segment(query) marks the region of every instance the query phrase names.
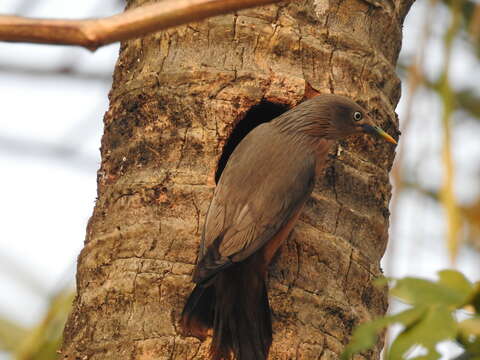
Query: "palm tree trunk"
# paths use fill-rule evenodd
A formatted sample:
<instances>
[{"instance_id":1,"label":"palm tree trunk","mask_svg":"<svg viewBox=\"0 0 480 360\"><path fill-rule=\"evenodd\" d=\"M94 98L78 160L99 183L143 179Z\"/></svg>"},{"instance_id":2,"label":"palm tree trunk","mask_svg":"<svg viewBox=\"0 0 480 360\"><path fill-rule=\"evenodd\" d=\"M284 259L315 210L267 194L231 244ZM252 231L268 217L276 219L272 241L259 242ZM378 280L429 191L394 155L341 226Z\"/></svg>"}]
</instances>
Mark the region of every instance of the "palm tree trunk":
<instances>
[{"instance_id":1,"label":"palm tree trunk","mask_svg":"<svg viewBox=\"0 0 480 360\"><path fill-rule=\"evenodd\" d=\"M105 128L101 146L102 162L98 175L98 199L87 229L85 245L78 259L77 295L71 315L65 329L62 355L67 359L205 359L209 343L179 334L178 320L186 297L193 286L190 279L196 257L203 221L215 183L215 172L219 173L233 147L249 129L317 92L348 95L367 108L379 125L393 133L398 126L394 111L400 95L400 82L394 70L400 48L402 22L413 0L297 0L214 18L123 43L115 70L109 109L104 118ZM387 243L390 190L388 175L394 156L394 147L367 137L340 143L331 156L325 175L320 180L295 229L271 267L268 285L273 316L274 337L270 359L337 359L356 324L384 313L387 307L386 292L372 285L372 280L381 274L379 263ZM380 342L365 358L379 359ZM129 0L129 6L136 6L146 1Z\"/></svg>"}]
</instances>

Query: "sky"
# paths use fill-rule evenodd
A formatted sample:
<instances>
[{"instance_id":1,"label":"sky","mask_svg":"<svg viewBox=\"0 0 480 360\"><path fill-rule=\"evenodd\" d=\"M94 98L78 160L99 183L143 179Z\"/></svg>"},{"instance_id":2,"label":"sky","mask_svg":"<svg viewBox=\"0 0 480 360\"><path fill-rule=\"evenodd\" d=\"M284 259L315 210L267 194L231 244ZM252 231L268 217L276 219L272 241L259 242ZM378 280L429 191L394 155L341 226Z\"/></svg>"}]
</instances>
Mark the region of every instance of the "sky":
<instances>
[{"instance_id":1,"label":"sky","mask_svg":"<svg viewBox=\"0 0 480 360\"><path fill-rule=\"evenodd\" d=\"M2 172L0 179L0 284L0 313L28 327L37 323L44 313L50 296L66 285L73 284L76 259L83 245L86 223L92 212L96 195L96 172L99 166L99 152L103 115L107 108L111 77L118 52L118 44L104 47L92 53L82 48L0 43L0 168ZM433 278L438 270L451 266L445 244L445 220L443 210L438 204L414 191L407 191L400 197L391 231L390 254L384 259L383 266L394 276L410 275ZM401 138L400 146L405 147L405 169L426 187L435 188L442 183L441 147L442 137L440 123L441 107L437 98L423 91L418 94L414 103L415 115L410 126ZM108 15L121 11L121 2L116 0L89 0L75 1L53 0L1 0L0 13L39 17L77 18ZM467 203L479 194L479 169L480 145L475 134L480 133L480 122L462 121L454 129L453 140L457 174L455 191L462 203ZM480 73L479 62L465 48L464 44L457 43L451 71L455 86L478 86ZM404 25L404 40L401 59L410 59L417 51L422 22L426 17L426 2L416 2ZM437 11L432 25L432 40L428 44L425 68L428 76L434 77L441 70L443 53L439 38L448 20L448 12ZM480 254L463 247L456 265L472 280L479 280ZM405 111L405 96L397 108L401 121ZM58 76L51 72L60 67L66 70ZM403 94L407 93L408 85L403 82Z\"/></svg>"},{"instance_id":2,"label":"sky","mask_svg":"<svg viewBox=\"0 0 480 360\"><path fill-rule=\"evenodd\" d=\"M93 53L80 48L22 44L0 43L0 93L2 97L2 109L0 113L0 169L4 170L1 177L0 236L0 313L5 314L27 326L35 324L43 314L50 296L67 284L72 283L76 260L83 243L86 224L92 212L96 195L96 172L99 166L99 146L103 128L102 119L108 105L107 95L111 85L111 76L118 52L118 44L107 46ZM22 15L38 17L85 17L93 14L106 15L122 10L118 1L91 1L72 2L58 1L28 2L1 0L0 13L11 14L23 6ZM51 75L59 66L67 70L61 75Z\"/></svg>"}]
</instances>

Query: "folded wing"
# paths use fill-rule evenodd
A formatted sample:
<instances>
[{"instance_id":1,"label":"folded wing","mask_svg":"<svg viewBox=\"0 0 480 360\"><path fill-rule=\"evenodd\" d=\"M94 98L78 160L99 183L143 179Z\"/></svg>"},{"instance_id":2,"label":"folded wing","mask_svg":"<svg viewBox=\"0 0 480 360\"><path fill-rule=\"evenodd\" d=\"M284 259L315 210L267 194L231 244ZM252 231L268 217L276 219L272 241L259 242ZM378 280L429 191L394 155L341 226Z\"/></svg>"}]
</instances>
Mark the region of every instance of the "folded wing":
<instances>
[{"instance_id":1,"label":"folded wing","mask_svg":"<svg viewBox=\"0 0 480 360\"><path fill-rule=\"evenodd\" d=\"M245 137L232 154L221 176L207 214L200 251L199 260L194 275L194 282L203 282L222 269L245 259L260 249L289 221L308 198L313 188L315 179L315 156L301 145L301 140L278 131L270 122L257 127Z\"/></svg>"}]
</instances>

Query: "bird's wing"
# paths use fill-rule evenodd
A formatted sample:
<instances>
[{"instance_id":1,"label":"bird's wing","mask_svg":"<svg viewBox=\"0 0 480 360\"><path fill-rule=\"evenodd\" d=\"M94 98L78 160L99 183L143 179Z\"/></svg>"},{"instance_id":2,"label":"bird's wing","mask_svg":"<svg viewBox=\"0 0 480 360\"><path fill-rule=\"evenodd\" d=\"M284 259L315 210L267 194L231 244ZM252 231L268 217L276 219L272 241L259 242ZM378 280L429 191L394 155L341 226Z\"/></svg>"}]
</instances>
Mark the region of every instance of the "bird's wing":
<instances>
[{"instance_id":1,"label":"bird's wing","mask_svg":"<svg viewBox=\"0 0 480 360\"><path fill-rule=\"evenodd\" d=\"M222 174L209 208L203 233L198 264L193 278L196 282L205 280L226 266L243 260L265 245L274 235L286 225L304 203L312 191L315 179L315 156L286 134L279 132L272 124L268 123L256 128L245 137L232 154Z\"/></svg>"}]
</instances>

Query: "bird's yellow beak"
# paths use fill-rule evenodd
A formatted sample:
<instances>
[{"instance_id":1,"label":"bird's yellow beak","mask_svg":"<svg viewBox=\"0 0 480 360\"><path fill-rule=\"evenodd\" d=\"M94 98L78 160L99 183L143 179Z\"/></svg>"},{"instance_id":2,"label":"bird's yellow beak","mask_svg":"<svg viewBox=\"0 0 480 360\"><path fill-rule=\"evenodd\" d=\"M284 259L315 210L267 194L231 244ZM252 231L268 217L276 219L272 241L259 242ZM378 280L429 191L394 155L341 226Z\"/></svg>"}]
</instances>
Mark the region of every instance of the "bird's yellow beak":
<instances>
[{"instance_id":1,"label":"bird's yellow beak","mask_svg":"<svg viewBox=\"0 0 480 360\"><path fill-rule=\"evenodd\" d=\"M364 126L363 124L363 129L365 132L379 136L386 140L388 142L395 144L397 144L397 141L387 133L379 127L374 125L366 124Z\"/></svg>"},{"instance_id":2,"label":"bird's yellow beak","mask_svg":"<svg viewBox=\"0 0 480 360\"><path fill-rule=\"evenodd\" d=\"M374 125L374 130L379 136L383 138L388 142L395 144L397 144L397 141L387 133L379 127L375 126Z\"/></svg>"}]
</instances>

